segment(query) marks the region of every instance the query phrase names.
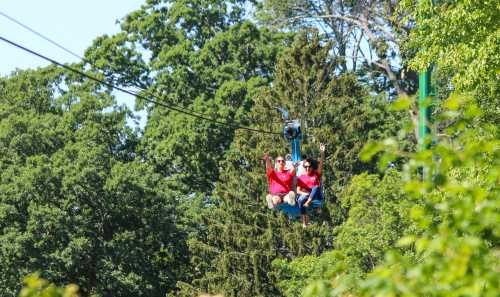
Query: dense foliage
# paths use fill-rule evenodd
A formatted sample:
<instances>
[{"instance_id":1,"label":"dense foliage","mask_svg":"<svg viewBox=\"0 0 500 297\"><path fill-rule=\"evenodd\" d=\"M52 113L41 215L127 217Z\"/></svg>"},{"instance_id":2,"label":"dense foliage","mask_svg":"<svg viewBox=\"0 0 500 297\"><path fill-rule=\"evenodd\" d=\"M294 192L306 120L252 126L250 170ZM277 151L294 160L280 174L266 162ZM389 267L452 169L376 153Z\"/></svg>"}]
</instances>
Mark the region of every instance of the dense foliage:
<instances>
[{"instance_id":1,"label":"dense foliage","mask_svg":"<svg viewBox=\"0 0 500 297\"><path fill-rule=\"evenodd\" d=\"M141 88L144 95L194 114L231 124L249 124L246 113L253 104L254 89L269 83L278 51L286 42L285 34L277 34L264 29L259 29L245 18L244 8L248 1L149 1L138 10L131 13L121 21L122 32L115 35L98 37L87 51L86 56L94 68L104 72L109 80ZM232 140L235 129L151 104L146 106L148 113L148 120L140 147L149 165L168 179L170 184L187 194L194 192L209 194L218 176L218 164ZM147 102L140 102L140 106Z\"/></svg>"},{"instance_id":2,"label":"dense foliage","mask_svg":"<svg viewBox=\"0 0 500 297\"><path fill-rule=\"evenodd\" d=\"M331 158L324 163L329 173L325 174L324 183L329 203L321 215L322 219L310 231L304 231L297 225L281 216L274 216L264 209L264 198L267 185L261 161L263 154L270 151L273 155L285 153L286 142L278 136L257 134L244 131L238 132L221 165L221 179L216 185L215 195L211 199L219 207L210 207L201 215L200 224L206 227L190 241L192 260L201 273L193 281L196 287L212 292L224 292L229 296L266 296L278 294L274 281L275 275L270 274L272 260L276 258L293 258L310 254L318 254L333 246L331 228L343 220L334 192L341 187L341 182L349 179L351 174L372 168L369 164L361 164L355 157L370 137L389 132L381 129L395 124L390 117L373 118L372 115L385 114L384 106L371 101L364 89L351 75L336 75L324 70L334 68L333 62L328 55L328 47L322 46L316 34L303 33L298 36L290 49L286 50L277 62L276 75L272 86L262 89L261 93L254 99L256 103L249 114L258 128L277 131L282 125L278 122L270 122L265 119L280 118L276 106L288 109L291 117L307 118L303 125L308 137L304 139L303 152L313 156L317 154L320 140L333 149L331 155L341 154L345 157L340 161L336 158ZM346 117L336 117L341 112ZM302 110L296 106L306 106ZM325 123L339 127L333 128ZM360 117L349 116L355 114Z\"/></svg>"},{"instance_id":3,"label":"dense foliage","mask_svg":"<svg viewBox=\"0 0 500 297\"><path fill-rule=\"evenodd\" d=\"M175 208L176 199L161 177L142 161L136 150L138 141L136 133L125 126L127 110L114 104L109 92L94 82L85 81L50 66L45 69L18 72L0 81L3 87L0 91L0 169L0 243L0 284L3 296L14 296L24 275L40 270L42 276L58 283L77 283L85 295L91 294L121 296L162 296L161 292L172 287L174 280L180 277L178 267L182 266L185 244L175 222L178 215Z\"/></svg>"},{"instance_id":4,"label":"dense foliage","mask_svg":"<svg viewBox=\"0 0 500 297\"><path fill-rule=\"evenodd\" d=\"M274 261L273 266L278 272L278 284L285 296L299 296L304 288L311 283L320 281L320 284L327 284L335 277L342 277L343 285L348 281L343 278L359 279L365 273L370 271L383 260L385 251L394 246L398 239L412 229L409 217L409 211L414 204L404 192L400 174L395 170L391 170L382 178L376 175L362 174L354 177L348 187L341 193L339 198L341 206L347 215L345 222L334 229L335 238L333 251L326 252L318 257L308 256L297 258L290 262L280 259Z\"/></svg>"},{"instance_id":5,"label":"dense foliage","mask_svg":"<svg viewBox=\"0 0 500 297\"><path fill-rule=\"evenodd\" d=\"M19 297L78 297L78 286L72 284L67 286L63 288L58 287L41 278L38 275L34 274L25 278L24 281L25 286L20 292Z\"/></svg>"},{"instance_id":6,"label":"dense foliage","mask_svg":"<svg viewBox=\"0 0 500 297\"><path fill-rule=\"evenodd\" d=\"M121 31L113 36L98 36L86 51L86 63L74 66L120 86L136 88L142 95L192 114L186 114L148 102L137 101L137 108L147 110L147 124L143 129L126 126L133 113L115 102L110 89L56 67L17 71L0 79L0 296L195 296L206 293L228 296L496 296L500 290L500 213L500 131L498 125L499 1L338 1L150 0L120 20ZM324 209L312 215L312 224L304 230L299 223L265 206L264 197L268 187L262 155L286 155L290 144L280 135L283 125L279 109L286 109L292 119L300 118L304 135L301 150L307 156L318 157L319 142L327 145L323 184L326 197ZM435 98L430 149L416 152L414 94L417 90L415 72L432 67ZM234 127L243 126L273 133L262 133Z\"/></svg>"}]
</instances>

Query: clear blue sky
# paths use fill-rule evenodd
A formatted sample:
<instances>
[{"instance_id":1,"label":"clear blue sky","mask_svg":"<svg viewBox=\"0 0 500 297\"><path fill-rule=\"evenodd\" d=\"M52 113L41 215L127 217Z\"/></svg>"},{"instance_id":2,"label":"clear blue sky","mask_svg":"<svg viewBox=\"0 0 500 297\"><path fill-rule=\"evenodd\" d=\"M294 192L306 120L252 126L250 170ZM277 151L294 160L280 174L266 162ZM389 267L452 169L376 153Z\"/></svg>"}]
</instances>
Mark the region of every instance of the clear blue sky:
<instances>
[{"instance_id":1,"label":"clear blue sky","mask_svg":"<svg viewBox=\"0 0 500 297\"><path fill-rule=\"evenodd\" d=\"M82 0L78 1L58 0L0 0L0 11L14 18L79 55L83 56L84 51L96 37L105 34L112 34L119 31L119 27L115 22L130 12L139 8L146 1L142 0ZM69 54L0 15L0 35L63 63L70 62L78 62L77 58ZM47 65L47 62L0 41L0 75L7 75L17 68L21 69L34 68ZM119 103L124 103L133 108L134 98L128 95L115 93Z\"/></svg>"}]
</instances>

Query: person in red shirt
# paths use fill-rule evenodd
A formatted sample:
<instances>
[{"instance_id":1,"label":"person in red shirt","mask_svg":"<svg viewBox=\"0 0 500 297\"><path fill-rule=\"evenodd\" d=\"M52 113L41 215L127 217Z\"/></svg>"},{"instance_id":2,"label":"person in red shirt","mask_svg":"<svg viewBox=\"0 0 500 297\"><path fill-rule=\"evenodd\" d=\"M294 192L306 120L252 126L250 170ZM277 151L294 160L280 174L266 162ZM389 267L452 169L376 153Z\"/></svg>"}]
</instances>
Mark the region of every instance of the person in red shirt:
<instances>
[{"instance_id":1,"label":"person in red shirt","mask_svg":"<svg viewBox=\"0 0 500 297\"><path fill-rule=\"evenodd\" d=\"M292 185L295 174L295 167L293 166L288 169L285 166L285 161L283 157L279 156L275 159L276 165L276 169L273 168L269 155L267 153L263 156L266 163L266 174L268 178L269 182L269 194L265 197L269 208L273 208L282 203L285 202L291 205L295 205L295 193L292 189Z\"/></svg>"},{"instance_id":2,"label":"person in red shirt","mask_svg":"<svg viewBox=\"0 0 500 297\"><path fill-rule=\"evenodd\" d=\"M315 161L309 158L304 161L303 166L305 171L306 172L299 176L297 183L297 193L299 196L297 202L301 215L303 226L306 229L308 222L308 216L306 212L306 208L309 207L313 200L322 200L323 198L321 188L321 179L323 167L324 154L326 148L324 144L320 144L320 153L321 155L318 168L316 170L313 166L314 162Z\"/></svg>"}]
</instances>

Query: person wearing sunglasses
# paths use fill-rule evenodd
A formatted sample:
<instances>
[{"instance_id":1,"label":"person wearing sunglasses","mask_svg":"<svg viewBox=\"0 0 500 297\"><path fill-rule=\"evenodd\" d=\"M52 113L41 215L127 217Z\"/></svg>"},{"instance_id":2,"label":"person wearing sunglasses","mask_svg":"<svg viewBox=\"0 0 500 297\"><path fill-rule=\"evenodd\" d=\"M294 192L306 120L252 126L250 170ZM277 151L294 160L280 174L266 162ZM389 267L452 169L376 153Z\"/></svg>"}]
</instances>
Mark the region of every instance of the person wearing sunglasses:
<instances>
[{"instance_id":1,"label":"person wearing sunglasses","mask_svg":"<svg viewBox=\"0 0 500 297\"><path fill-rule=\"evenodd\" d=\"M297 194L299 195L297 202L300 212L302 220L303 226L305 228L307 227L309 218L306 212L307 207L309 207L313 200L322 200L323 196L321 188L321 180L325 150L326 148L324 144L320 144L320 157L319 166L315 169L316 161L310 158L306 159L303 163L303 167L305 172L301 174L298 178L297 183Z\"/></svg>"},{"instance_id":2,"label":"person wearing sunglasses","mask_svg":"<svg viewBox=\"0 0 500 297\"><path fill-rule=\"evenodd\" d=\"M279 156L275 159L276 169L274 169L271 163L271 159L267 153L263 156L266 163L266 174L268 178L269 182L269 194L265 197L269 208L274 208L281 203L285 202L291 205L295 205L295 193L292 189L292 185L295 174L295 165L288 169L286 167L286 163L285 159L281 156Z\"/></svg>"}]
</instances>

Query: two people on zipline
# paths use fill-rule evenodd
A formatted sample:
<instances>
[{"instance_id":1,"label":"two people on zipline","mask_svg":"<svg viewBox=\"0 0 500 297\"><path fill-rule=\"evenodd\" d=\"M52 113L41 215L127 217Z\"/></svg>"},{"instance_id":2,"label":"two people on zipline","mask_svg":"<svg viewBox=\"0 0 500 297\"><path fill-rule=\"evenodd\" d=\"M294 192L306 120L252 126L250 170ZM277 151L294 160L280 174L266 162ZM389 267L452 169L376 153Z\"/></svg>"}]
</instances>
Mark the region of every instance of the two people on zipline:
<instances>
[{"instance_id":1,"label":"two people on zipline","mask_svg":"<svg viewBox=\"0 0 500 297\"><path fill-rule=\"evenodd\" d=\"M319 164L316 169L316 164L315 160L309 158L302 161L304 171L301 175L297 177L296 184L296 191L293 187L296 171L296 167L300 164L296 163L290 168L286 168L286 161L282 156L278 156L275 160L276 164L276 169L273 168L269 155L266 153L264 157L266 164L266 174L269 180L269 194L265 197L269 208L273 208L282 203L286 203L293 206L297 202L302 219L303 227L306 227L308 223L308 216L306 210L311 204L313 200L322 200L323 196L321 188L321 178L322 174L325 149L325 144L320 144L320 159Z\"/></svg>"}]
</instances>

